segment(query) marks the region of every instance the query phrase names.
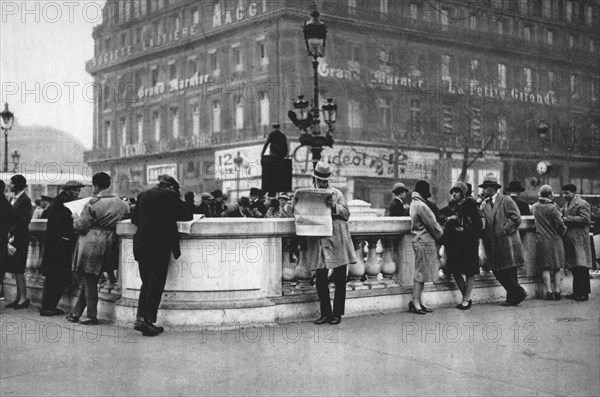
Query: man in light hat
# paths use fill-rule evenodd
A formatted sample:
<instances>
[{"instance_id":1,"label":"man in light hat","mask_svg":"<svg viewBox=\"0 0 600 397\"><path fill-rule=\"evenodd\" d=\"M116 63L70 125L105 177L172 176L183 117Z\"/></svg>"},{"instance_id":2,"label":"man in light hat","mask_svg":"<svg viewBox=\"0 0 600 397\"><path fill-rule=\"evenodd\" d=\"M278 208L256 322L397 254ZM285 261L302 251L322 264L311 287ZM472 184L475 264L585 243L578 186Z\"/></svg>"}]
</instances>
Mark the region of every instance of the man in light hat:
<instances>
[{"instance_id":1,"label":"man in light hat","mask_svg":"<svg viewBox=\"0 0 600 397\"><path fill-rule=\"evenodd\" d=\"M283 192L282 192L277 195L277 196L280 206L280 208L283 214L282 217L293 217L293 209L291 205L289 204L290 198L290 197L287 193Z\"/></svg>"},{"instance_id":2,"label":"man in light hat","mask_svg":"<svg viewBox=\"0 0 600 397\"><path fill-rule=\"evenodd\" d=\"M134 256L139 266L139 271L142 282L139 296L137 314L134 329L141 332L145 336L155 336L164 331L164 328L155 326L158 310L166 282L169 263L172 255L176 260L181 255L177 225L177 221L187 221L193 219L193 214L180 199L179 184L174 178L168 175L160 175L158 186L139 194L136 207L132 215L132 222L138 226L134 239Z\"/></svg>"},{"instance_id":3,"label":"man in light hat","mask_svg":"<svg viewBox=\"0 0 600 397\"><path fill-rule=\"evenodd\" d=\"M308 265L310 269L316 271L316 283L317 291L320 302L320 311L321 315L314 324L340 324L345 309L346 279L347 265L356 263L355 252L347 222L350 215L345 199L341 191L331 186L329 182L331 171L330 165L321 161L316 164L313 175L314 188L324 189L329 192L326 203L331 210L333 232L331 237L306 237L306 247L301 257ZM335 292L333 310L331 306L328 273L329 269L333 269L332 279L335 285Z\"/></svg>"},{"instance_id":4,"label":"man in light hat","mask_svg":"<svg viewBox=\"0 0 600 397\"><path fill-rule=\"evenodd\" d=\"M409 216L409 206L406 202L406 198L408 191L407 187L402 183L396 183L393 187L392 192L395 196L392 200L389 206L389 216L396 217L405 216Z\"/></svg>"},{"instance_id":5,"label":"man in light hat","mask_svg":"<svg viewBox=\"0 0 600 397\"><path fill-rule=\"evenodd\" d=\"M484 178L483 182L479 187L483 189L485 198L481 205L485 220L485 226L483 236L484 246L487 258L491 261L491 267L494 275L507 292L507 296L503 306L516 306L526 298L527 294L518 282L518 268L524 266L524 255L520 236L518 230L521 220L520 213L515 201L497 191L502 187L498 182L498 178L490 174Z\"/></svg>"},{"instance_id":6,"label":"man in light hat","mask_svg":"<svg viewBox=\"0 0 600 397\"><path fill-rule=\"evenodd\" d=\"M527 215L531 215L530 207L528 203L520 198L520 194L525 190L521 185L520 181L511 181L509 184L508 191L510 196L517 205L521 216Z\"/></svg>"},{"instance_id":7,"label":"man in light hat","mask_svg":"<svg viewBox=\"0 0 600 397\"><path fill-rule=\"evenodd\" d=\"M71 269L74 249L77 241L77 237L73 227L72 212L63 204L75 200L77 200L84 185L77 181L69 181L63 186L62 190L54 200L48 209L48 217L44 245L44 251L40 271L45 277L40 312L40 316L52 316L66 314L57 307L64 290L72 280Z\"/></svg>"},{"instance_id":8,"label":"man in light hat","mask_svg":"<svg viewBox=\"0 0 600 397\"><path fill-rule=\"evenodd\" d=\"M562 187L562 194L566 201L562 209L561 208L564 223L567 227L567 232L563 239L564 243L566 264L573 274L573 287L572 294L565 296L569 299L573 299L577 301L588 301L590 291L591 293L589 272L592 262L591 247L589 235L589 230L591 223L591 209L589 203L576 194L577 189L575 185L571 184L567 184Z\"/></svg>"}]
</instances>

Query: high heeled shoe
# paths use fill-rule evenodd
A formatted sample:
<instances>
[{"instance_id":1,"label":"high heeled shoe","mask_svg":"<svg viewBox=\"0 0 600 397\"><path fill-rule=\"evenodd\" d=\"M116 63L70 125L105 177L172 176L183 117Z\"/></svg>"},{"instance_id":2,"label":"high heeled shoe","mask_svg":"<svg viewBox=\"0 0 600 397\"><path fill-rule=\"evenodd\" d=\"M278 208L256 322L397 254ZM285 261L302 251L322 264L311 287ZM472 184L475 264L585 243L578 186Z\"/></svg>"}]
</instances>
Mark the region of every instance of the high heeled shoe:
<instances>
[{"instance_id":1,"label":"high heeled shoe","mask_svg":"<svg viewBox=\"0 0 600 397\"><path fill-rule=\"evenodd\" d=\"M16 303L13 307L13 309L17 310L22 309L28 308L30 304L30 300L28 298L27 300L22 303L23 304Z\"/></svg>"},{"instance_id":2,"label":"high heeled shoe","mask_svg":"<svg viewBox=\"0 0 600 397\"><path fill-rule=\"evenodd\" d=\"M412 301L410 301L408 306L409 310L409 312L417 314L424 315L427 313L421 309L417 309Z\"/></svg>"},{"instance_id":3,"label":"high heeled shoe","mask_svg":"<svg viewBox=\"0 0 600 397\"><path fill-rule=\"evenodd\" d=\"M422 310L427 313L432 313L433 311L433 310L427 307L423 304L421 303L420 305Z\"/></svg>"}]
</instances>

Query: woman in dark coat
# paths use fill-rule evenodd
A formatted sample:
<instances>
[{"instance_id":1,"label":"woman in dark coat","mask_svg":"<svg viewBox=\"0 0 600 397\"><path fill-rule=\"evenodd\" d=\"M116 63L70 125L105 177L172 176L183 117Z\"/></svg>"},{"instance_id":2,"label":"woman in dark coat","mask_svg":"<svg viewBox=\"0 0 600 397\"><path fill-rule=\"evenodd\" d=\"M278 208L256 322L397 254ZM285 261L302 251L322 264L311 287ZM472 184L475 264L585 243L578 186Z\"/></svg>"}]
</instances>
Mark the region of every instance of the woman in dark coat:
<instances>
[{"instance_id":1,"label":"woman in dark coat","mask_svg":"<svg viewBox=\"0 0 600 397\"><path fill-rule=\"evenodd\" d=\"M8 259L8 252L7 248L8 240L8 230L14 226L16 220L14 210L4 194L6 186L4 182L0 180L0 297L4 297L3 281Z\"/></svg>"},{"instance_id":2,"label":"woman in dark coat","mask_svg":"<svg viewBox=\"0 0 600 397\"><path fill-rule=\"evenodd\" d=\"M565 254L562 237L568 230L563 221L561 211L557 204L552 201L553 192L549 185L543 185L539 191L539 201L533 205L532 212L534 216L536 233L536 264L542 271L543 280L546 288L546 300L561 300L560 288L561 278L560 269L564 266L565 260ZM554 294L551 285L551 274L552 272L555 284Z\"/></svg>"},{"instance_id":3,"label":"woman in dark coat","mask_svg":"<svg viewBox=\"0 0 600 397\"><path fill-rule=\"evenodd\" d=\"M467 197L467 185L462 182L457 182L450 191L453 201L456 205L453 213L446 218L446 225L444 234L445 248L447 259L447 270L453 274L456 283L463 297L462 303L456 306L459 310L469 310L472 304L471 293L473 288L474 276L479 273L479 239L482 228L482 219L476 202L471 197Z\"/></svg>"}]
</instances>

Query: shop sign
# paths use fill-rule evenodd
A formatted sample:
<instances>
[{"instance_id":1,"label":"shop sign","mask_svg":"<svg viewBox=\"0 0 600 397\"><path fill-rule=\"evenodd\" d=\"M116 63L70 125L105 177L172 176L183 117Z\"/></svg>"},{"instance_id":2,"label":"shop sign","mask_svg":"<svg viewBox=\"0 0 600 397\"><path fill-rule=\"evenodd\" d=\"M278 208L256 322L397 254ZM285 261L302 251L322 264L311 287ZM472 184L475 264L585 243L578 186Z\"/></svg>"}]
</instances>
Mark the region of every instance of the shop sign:
<instances>
[{"instance_id":1,"label":"shop sign","mask_svg":"<svg viewBox=\"0 0 600 397\"><path fill-rule=\"evenodd\" d=\"M209 82L209 75L200 75L196 74L190 78L186 79L174 79L170 81L166 86L164 82L159 82L153 87L148 87L140 86L138 92L138 96L140 99L147 97L164 94L168 87L168 92L175 92L187 88L191 87L195 87Z\"/></svg>"},{"instance_id":2,"label":"shop sign","mask_svg":"<svg viewBox=\"0 0 600 397\"><path fill-rule=\"evenodd\" d=\"M147 184L149 185L158 183L158 176L163 174L167 174L177 179L177 164L162 164L160 165L155 165L147 166Z\"/></svg>"}]
</instances>

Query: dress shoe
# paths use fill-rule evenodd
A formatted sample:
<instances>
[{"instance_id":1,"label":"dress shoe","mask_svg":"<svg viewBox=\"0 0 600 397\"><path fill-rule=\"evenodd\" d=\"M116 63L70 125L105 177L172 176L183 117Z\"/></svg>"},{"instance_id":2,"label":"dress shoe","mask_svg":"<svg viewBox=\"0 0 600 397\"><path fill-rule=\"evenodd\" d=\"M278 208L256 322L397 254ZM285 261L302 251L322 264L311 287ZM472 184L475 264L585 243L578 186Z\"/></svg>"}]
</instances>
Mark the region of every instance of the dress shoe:
<instances>
[{"instance_id":1,"label":"dress shoe","mask_svg":"<svg viewBox=\"0 0 600 397\"><path fill-rule=\"evenodd\" d=\"M559 291L555 291L557 292L554 292L554 300L556 301L560 301L561 299L561 295Z\"/></svg>"},{"instance_id":2,"label":"dress shoe","mask_svg":"<svg viewBox=\"0 0 600 397\"><path fill-rule=\"evenodd\" d=\"M148 323L148 326L152 328L157 331L158 334L160 334L164 332L164 327L153 325L155 324Z\"/></svg>"},{"instance_id":3,"label":"dress shoe","mask_svg":"<svg viewBox=\"0 0 600 397\"><path fill-rule=\"evenodd\" d=\"M464 301L460 304L456 306L459 310L469 310L471 308L472 304L472 300L469 300L467 305L463 305Z\"/></svg>"},{"instance_id":4,"label":"dress shoe","mask_svg":"<svg viewBox=\"0 0 600 397\"><path fill-rule=\"evenodd\" d=\"M548 301L552 301L554 298L554 296L552 292L546 292L545 299Z\"/></svg>"},{"instance_id":5,"label":"dress shoe","mask_svg":"<svg viewBox=\"0 0 600 397\"><path fill-rule=\"evenodd\" d=\"M137 331L141 332L143 336L144 336L152 337L157 335L160 333L157 327L152 326L142 319L140 321L139 317L134 324L134 329Z\"/></svg>"},{"instance_id":6,"label":"dress shoe","mask_svg":"<svg viewBox=\"0 0 600 397\"><path fill-rule=\"evenodd\" d=\"M66 316L66 320L73 323L78 323L80 316L77 316L72 313L70 313Z\"/></svg>"},{"instance_id":7,"label":"dress shoe","mask_svg":"<svg viewBox=\"0 0 600 397\"><path fill-rule=\"evenodd\" d=\"M98 325L99 323L97 317L87 317L79 320L78 323L84 325Z\"/></svg>"},{"instance_id":8,"label":"dress shoe","mask_svg":"<svg viewBox=\"0 0 600 397\"><path fill-rule=\"evenodd\" d=\"M432 313L433 311L433 310L425 306L425 305L421 303L421 305L420 305L422 310L427 313Z\"/></svg>"},{"instance_id":9,"label":"dress shoe","mask_svg":"<svg viewBox=\"0 0 600 397\"><path fill-rule=\"evenodd\" d=\"M341 317L333 316L332 316L329 321L329 324L334 325L340 324L341 322Z\"/></svg>"},{"instance_id":10,"label":"dress shoe","mask_svg":"<svg viewBox=\"0 0 600 397\"><path fill-rule=\"evenodd\" d=\"M16 305L18 304L18 300L14 301L5 305L5 308L12 308Z\"/></svg>"},{"instance_id":11,"label":"dress shoe","mask_svg":"<svg viewBox=\"0 0 600 397\"><path fill-rule=\"evenodd\" d=\"M322 316L313 322L315 323L313 324L320 325L324 324L328 322L329 322L330 317L328 316Z\"/></svg>"},{"instance_id":12,"label":"dress shoe","mask_svg":"<svg viewBox=\"0 0 600 397\"><path fill-rule=\"evenodd\" d=\"M47 317L49 317L54 316L59 314L52 310L46 310L40 309L40 316Z\"/></svg>"},{"instance_id":13,"label":"dress shoe","mask_svg":"<svg viewBox=\"0 0 600 397\"><path fill-rule=\"evenodd\" d=\"M28 308L30 304L30 300L28 298L27 300L20 304L18 303L13 306L13 309L17 310L22 309Z\"/></svg>"},{"instance_id":14,"label":"dress shoe","mask_svg":"<svg viewBox=\"0 0 600 397\"><path fill-rule=\"evenodd\" d=\"M588 301L589 300L589 296L586 294L587 295L580 296L576 298L575 297L575 301L580 302Z\"/></svg>"},{"instance_id":15,"label":"dress shoe","mask_svg":"<svg viewBox=\"0 0 600 397\"><path fill-rule=\"evenodd\" d=\"M417 309L412 301L410 301L408 306L409 308L409 312L422 315L425 315L426 313L425 311L421 309Z\"/></svg>"},{"instance_id":16,"label":"dress shoe","mask_svg":"<svg viewBox=\"0 0 600 397\"><path fill-rule=\"evenodd\" d=\"M520 304L528 295L526 292L523 292L520 296L520 297L516 299L513 303L513 306L516 306Z\"/></svg>"},{"instance_id":17,"label":"dress shoe","mask_svg":"<svg viewBox=\"0 0 600 397\"><path fill-rule=\"evenodd\" d=\"M515 305L511 302L507 300L507 301L502 302L501 305L502 306L506 307L507 306L513 306Z\"/></svg>"}]
</instances>

